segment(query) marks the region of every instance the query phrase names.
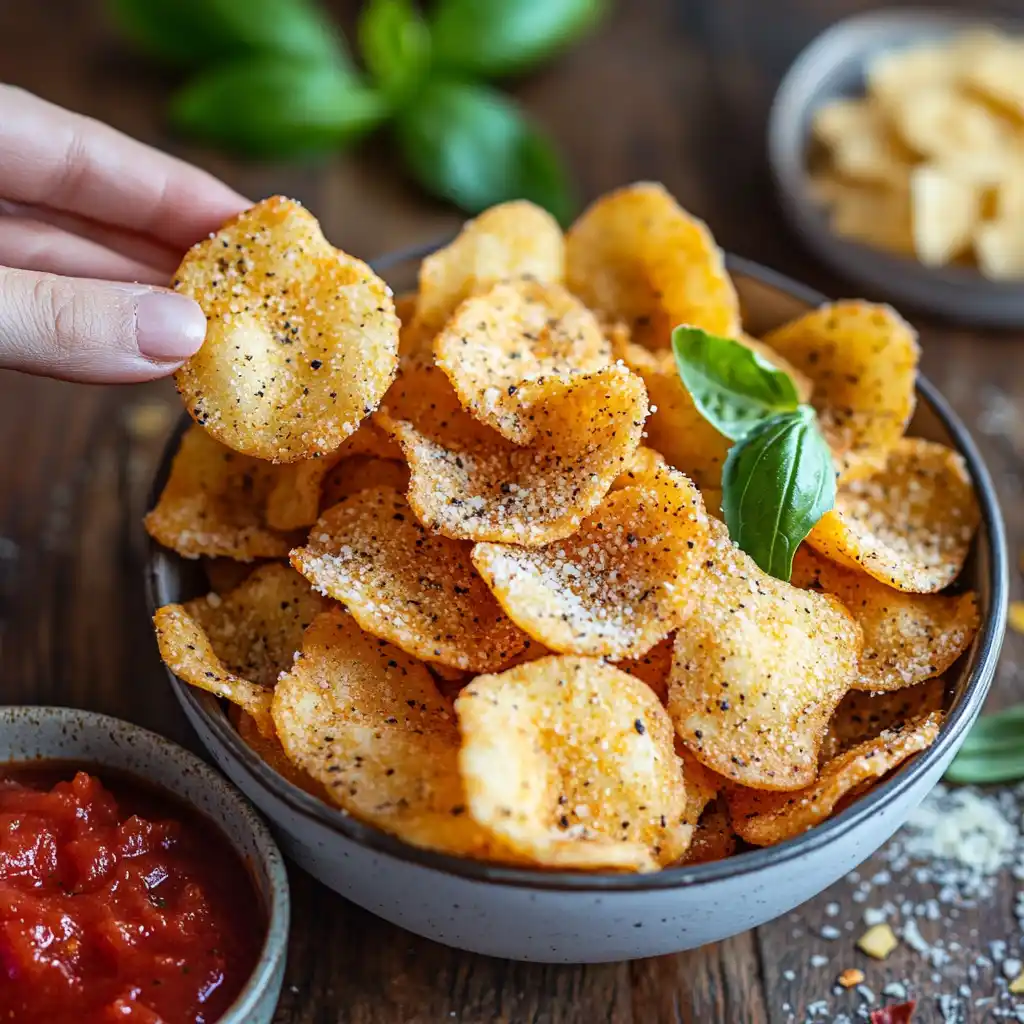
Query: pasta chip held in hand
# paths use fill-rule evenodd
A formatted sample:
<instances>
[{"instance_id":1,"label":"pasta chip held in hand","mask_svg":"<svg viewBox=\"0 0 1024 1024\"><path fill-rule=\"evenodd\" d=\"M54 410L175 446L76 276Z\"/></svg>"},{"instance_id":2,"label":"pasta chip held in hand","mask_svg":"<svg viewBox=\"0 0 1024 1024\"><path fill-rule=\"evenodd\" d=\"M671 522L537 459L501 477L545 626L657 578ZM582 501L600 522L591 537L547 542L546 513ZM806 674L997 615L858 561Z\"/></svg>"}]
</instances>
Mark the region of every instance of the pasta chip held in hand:
<instances>
[{"instance_id":1,"label":"pasta chip held in hand","mask_svg":"<svg viewBox=\"0 0 1024 1024\"><path fill-rule=\"evenodd\" d=\"M805 789L787 793L772 793L738 787L728 790L729 811L733 826L740 837L754 845L769 846L794 837L825 821L844 797L862 793L866 787L882 778L913 755L927 749L938 735L943 715L935 712L902 727L887 731L844 752L824 765L818 778Z\"/></svg>"},{"instance_id":2,"label":"pasta chip held in hand","mask_svg":"<svg viewBox=\"0 0 1024 1024\"><path fill-rule=\"evenodd\" d=\"M627 323L636 342L652 349L668 348L673 328L686 323L720 336L734 337L741 329L737 295L724 266L724 258L705 224L684 211L661 184L638 183L604 195L588 208L570 229L566 239L566 283L589 307L609 320Z\"/></svg>"},{"instance_id":3,"label":"pasta chip held in hand","mask_svg":"<svg viewBox=\"0 0 1024 1024\"><path fill-rule=\"evenodd\" d=\"M398 649L362 632L352 617L337 608L316 618L307 631L300 656L273 693L273 722L287 757L326 789L332 800L348 813L416 845L461 855L476 855L487 847L486 837L465 812L466 800L458 772L459 737L449 706L438 691L426 667Z\"/></svg>"},{"instance_id":4,"label":"pasta chip held in hand","mask_svg":"<svg viewBox=\"0 0 1024 1024\"><path fill-rule=\"evenodd\" d=\"M763 341L813 381L812 403L817 411L822 430L832 450L841 478L853 479L871 472L903 436L915 406L915 387L919 350L915 330L890 307L861 301L846 301L825 305L782 326L766 335Z\"/></svg>"},{"instance_id":5,"label":"pasta chip held in hand","mask_svg":"<svg viewBox=\"0 0 1024 1024\"><path fill-rule=\"evenodd\" d=\"M246 562L258 558L285 557L296 539L268 525L266 514L267 501L277 484L277 467L231 450L215 440L194 424L183 435L166 484L156 505L144 518L145 529L155 540L186 558L223 557Z\"/></svg>"},{"instance_id":6,"label":"pasta chip held in hand","mask_svg":"<svg viewBox=\"0 0 1024 1024\"><path fill-rule=\"evenodd\" d=\"M430 342L464 299L501 281L525 277L546 283L560 283L564 280L565 257L563 236L559 225L549 213L528 201L520 200L497 205L465 224L458 236L447 246L424 258L420 270L416 310L410 328L420 344Z\"/></svg>"},{"instance_id":7,"label":"pasta chip held in hand","mask_svg":"<svg viewBox=\"0 0 1024 1024\"><path fill-rule=\"evenodd\" d=\"M154 621L161 656L170 669L185 682L229 700L253 716L264 735L273 735L269 719L270 699L279 674L291 667L293 656L301 647L304 628L328 605L296 571L277 562L259 568L226 597L212 594L189 601L184 605L171 604L157 610Z\"/></svg>"},{"instance_id":8,"label":"pasta chip held in hand","mask_svg":"<svg viewBox=\"0 0 1024 1024\"><path fill-rule=\"evenodd\" d=\"M960 574L981 516L962 456L943 445L917 438L904 438L895 445L884 465L870 476L840 485L834 509L826 513L808 535L806 542L827 557L849 568L862 570L891 587L911 593L930 593L942 590Z\"/></svg>"},{"instance_id":9,"label":"pasta chip held in hand","mask_svg":"<svg viewBox=\"0 0 1024 1024\"><path fill-rule=\"evenodd\" d=\"M501 668L526 648L529 637L511 622L473 567L468 544L430 533L417 521L405 497L391 487L365 489L326 511L311 530L307 544L291 552L292 563L317 589L342 602L364 630L421 659L480 673Z\"/></svg>"},{"instance_id":10,"label":"pasta chip held in hand","mask_svg":"<svg viewBox=\"0 0 1024 1024\"><path fill-rule=\"evenodd\" d=\"M708 767L738 783L765 789L799 789L816 777L819 749L832 713L855 677L863 644L863 632L842 604L831 596L801 590L762 572L751 558L729 541L722 526L711 520L717 544L707 553L705 568L695 586L696 607L677 631L667 705L681 740Z\"/></svg>"},{"instance_id":11,"label":"pasta chip held in hand","mask_svg":"<svg viewBox=\"0 0 1024 1024\"><path fill-rule=\"evenodd\" d=\"M688 846L692 827L685 822L686 794L681 763L675 753L671 721L647 685L594 658L547 657L497 675L480 676L461 691L455 705L463 740L459 760L470 815L497 840L531 862L544 867L648 871L678 859Z\"/></svg>"},{"instance_id":12,"label":"pasta chip held in hand","mask_svg":"<svg viewBox=\"0 0 1024 1024\"><path fill-rule=\"evenodd\" d=\"M597 371L611 363L611 346L591 312L563 286L527 280L500 283L462 303L434 340L435 361L448 376L462 404L473 416L516 443L527 444L533 439L536 426L520 393L524 384L546 376Z\"/></svg>"},{"instance_id":13,"label":"pasta chip held in hand","mask_svg":"<svg viewBox=\"0 0 1024 1024\"><path fill-rule=\"evenodd\" d=\"M537 546L571 535L600 503L623 468L632 463L648 412L643 382L618 364L593 373L546 381L541 399L529 409L535 428L535 440L528 446L517 445L480 423L462 409L448 380L437 367L417 362L404 369L375 420L400 442L410 468L409 502L425 527L453 538Z\"/></svg>"},{"instance_id":14,"label":"pasta chip held in hand","mask_svg":"<svg viewBox=\"0 0 1024 1024\"><path fill-rule=\"evenodd\" d=\"M956 595L908 594L893 589L861 570L844 567L822 556L805 545L796 552L791 582L796 586L835 595L844 604L863 629L864 643L858 675L853 681L854 688L875 691L894 690L912 685L941 674L967 649L978 627L977 601L973 593Z\"/></svg>"},{"instance_id":15,"label":"pasta chip held in hand","mask_svg":"<svg viewBox=\"0 0 1024 1024\"><path fill-rule=\"evenodd\" d=\"M333 452L377 406L396 373L399 325L388 286L365 264L329 245L314 217L295 202L274 196L243 212L213 236L194 245L183 261L174 280L175 289L199 302L208 320L205 344L176 373L178 388L192 417L222 443L238 451L273 462L289 462Z\"/></svg>"},{"instance_id":16,"label":"pasta chip held in hand","mask_svg":"<svg viewBox=\"0 0 1024 1024\"><path fill-rule=\"evenodd\" d=\"M699 493L684 475L665 469L641 485L614 491L573 536L538 548L482 543L473 547L473 563L512 620L535 639L558 653L624 658L641 656L676 626L690 604L690 587L702 564L708 525Z\"/></svg>"}]
</instances>

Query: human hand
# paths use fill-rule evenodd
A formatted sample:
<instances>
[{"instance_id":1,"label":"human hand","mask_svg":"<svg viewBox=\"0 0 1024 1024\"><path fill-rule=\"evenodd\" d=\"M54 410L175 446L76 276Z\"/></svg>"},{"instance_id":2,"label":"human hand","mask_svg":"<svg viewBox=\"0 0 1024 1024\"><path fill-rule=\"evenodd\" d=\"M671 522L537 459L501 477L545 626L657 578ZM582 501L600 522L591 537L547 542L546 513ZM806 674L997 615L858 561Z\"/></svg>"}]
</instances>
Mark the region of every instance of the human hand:
<instances>
[{"instance_id":1,"label":"human hand","mask_svg":"<svg viewBox=\"0 0 1024 1024\"><path fill-rule=\"evenodd\" d=\"M0 367L77 381L122 383L168 375L203 343L207 321L195 301L165 289L186 248L247 206L248 201L205 172L140 143L92 119L71 113L11 86L0 84Z\"/></svg>"}]
</instances>

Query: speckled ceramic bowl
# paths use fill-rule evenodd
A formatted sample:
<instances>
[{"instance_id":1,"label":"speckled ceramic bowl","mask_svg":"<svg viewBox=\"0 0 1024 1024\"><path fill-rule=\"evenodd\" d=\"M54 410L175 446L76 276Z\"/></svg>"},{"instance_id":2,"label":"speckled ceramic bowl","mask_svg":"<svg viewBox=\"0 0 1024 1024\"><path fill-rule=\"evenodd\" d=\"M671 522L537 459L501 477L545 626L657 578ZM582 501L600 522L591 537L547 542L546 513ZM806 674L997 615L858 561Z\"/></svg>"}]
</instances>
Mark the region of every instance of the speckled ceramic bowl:
<instances>
[{"instance_id":1,"label":"speckled ceramic bowl","mask_svg":"<svg viewBox=\"0 0 1024 1024\"><path fill-rule=\"evenodd\" d=\"M101 776L103 768L117 769L168 791L216 823L248 867L269 919L267 934L256 968L240 995L216 1024L271 1024L282 985L286 960L290 910L288 881L283 859L270 833L248 803L211 768L188 751L158 735L133 724L93 712L59 707L16 706L0 708L0 763L57 759L92 764Z\"/></svg>"},{"instance_id":2,"label":"speckled ceramic bowl","mask_svg":"<svg viewBox=\"0 0 1024 1024\"><path fill-rule=\"evenodd\" d=\"M272 821L285 851L326 885L385 919L440 942L486 954L532 961L595 962L654 956L694 947L746 930L793 909L860 864L895 831L941 777L979 711L992 678L1003 637L1007 596L1007 570L1003 525L988 472L966 430L930 384L922 378L911 433L947 443L963 453L981 504L982 525L963 580L979 592L982 623L976 639L952 674L952 707L934 745L860 800L824 824L791 841L712 863L674 868L647 875L540 872L486 864L418 849L352 818L295 787L271 770L241 741L216 698L170 677L175 694L217 763ZM746 328L756 336L824 301L823 296L755 264L730 257L729 265L742 299ZM207 589L199 566L153 544L147 575L151 607L195 596ZM413 285L420 251L378 261L376 266L399 292ZM171 439L154 483L153 500L162 488L181 432Z\"/></svg>"},{"instance_id":3,"label":"speckled ceramic bowl","mask_svg":"<svg viewBox=\"0 0 1024 1024\"><path fill-rule=\"evenodd\" d=\"M783 211L808 247L844 275L897 302L963 322L1004 327L1024 325L1024 281L992 281L970 266L927 267L908 257L897 256L841 237L831 231L827 213L811 196L807 171L807 151L813 115L821 106L840 97L864 94L864 70L871 59L884 51L945 39L972 28L993 24L1015 34L1024 34L1024 22L959 12L917 9L866 12L838 22L815 39L798 57L779 86L768 121L768 154Z\"/></svg>"}]
</instances>

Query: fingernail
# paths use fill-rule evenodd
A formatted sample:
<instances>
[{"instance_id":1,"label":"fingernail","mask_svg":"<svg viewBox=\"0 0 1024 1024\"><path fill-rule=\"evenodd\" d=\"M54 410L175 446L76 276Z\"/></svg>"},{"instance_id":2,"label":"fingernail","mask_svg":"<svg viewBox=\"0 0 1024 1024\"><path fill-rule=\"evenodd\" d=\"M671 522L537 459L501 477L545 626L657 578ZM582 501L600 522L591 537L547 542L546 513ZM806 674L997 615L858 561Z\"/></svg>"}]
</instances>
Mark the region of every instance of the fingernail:
<instances>
[{"instance_id":1,"label":"fingernail","mask_svg":"<svg viewBox=\"0 0 1024 1024\"><path fill-rule=\"evenodd\" d=\"M138 348L141 354L152 360L168 362L184 360L195 353L204 341L207 323L201 308L194 300L186 296L168 292L153 291L140 294L135 302L136 336Z\"/></svg>"}]
</instances>

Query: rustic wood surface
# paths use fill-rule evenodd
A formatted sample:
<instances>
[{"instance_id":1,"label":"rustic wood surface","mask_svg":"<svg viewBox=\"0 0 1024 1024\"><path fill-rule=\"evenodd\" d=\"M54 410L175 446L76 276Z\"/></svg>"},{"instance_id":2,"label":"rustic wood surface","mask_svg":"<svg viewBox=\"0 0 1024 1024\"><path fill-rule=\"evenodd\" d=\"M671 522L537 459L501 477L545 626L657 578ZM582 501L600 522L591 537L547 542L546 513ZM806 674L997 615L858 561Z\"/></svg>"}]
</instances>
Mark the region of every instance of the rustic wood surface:
<instances>
[{"instance_id":1,"label":"rustic wood surface","mask_svg":"<svg viewBox=\"0 0 1024 1024\"><path fill-rule=\"evenodd\" d=\"M852 949L859 915L850 883L841 883L784 920L699 951L634 963L557 967L509 963L456 952L409 935L352 906L295 869L293 936L286 984L277 1020L291 1024L431 1024L444 1021L784 1024L804 1021L808 1005L827 995L836 1011L853 1012L861 1000L854 992L829 997L838 970L857 964L877 993L888 979L910 978L921 1001L917 1021L941 1021L934 994L956 991L957 963L935 984L930 966L904 947L883 965L868 963ZM177 401L167 384L119 389L70 385L0 374L0 673L6 702L72 704L123 716L197 746L163 678L143 606L139 519L149 479ZM515 87L516 94L561 141L586 198L631 179L660 179L691 209L709 220L723 246L777 267L838 297L852 289L816 265L784 227L773 199L764 159L764 122L775 84L801 46L836 17L878 5L854 0L623 0L604 29L573 52ZM0 3L0 77L205 165L254 198L283 190L311 206L336 244L367 257L450 230L460 218L409 186L379 144L313 167L243 165L183 145L165 132L159 114L171 81L124 51L90 0ZM1024 544L1018 468L1024 442L1024 375L1012 373L1019 338L949 327L920 318L925 369L973 429L1000 488L1014 552ZM981 952L990 939L1018 939L1011 910L1014 885L1008 877L995 904L957 924L963 946ZM1015 661L1024 657L1024 639L1011 635L992 698L992 707L1020 697ZM987 4L961 0L964 9L1019 12L1020 3ZM993 1019L968 999L963 1022ZM823 925L841 929L840 939L820 938ZM829 958L824 967L809 966L815 953Z\"/></svg>"}]
</instances>

